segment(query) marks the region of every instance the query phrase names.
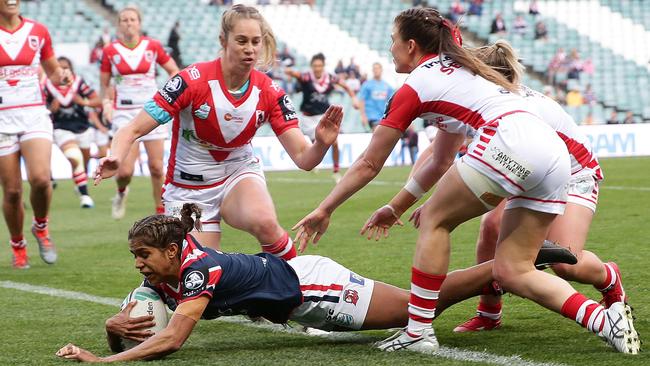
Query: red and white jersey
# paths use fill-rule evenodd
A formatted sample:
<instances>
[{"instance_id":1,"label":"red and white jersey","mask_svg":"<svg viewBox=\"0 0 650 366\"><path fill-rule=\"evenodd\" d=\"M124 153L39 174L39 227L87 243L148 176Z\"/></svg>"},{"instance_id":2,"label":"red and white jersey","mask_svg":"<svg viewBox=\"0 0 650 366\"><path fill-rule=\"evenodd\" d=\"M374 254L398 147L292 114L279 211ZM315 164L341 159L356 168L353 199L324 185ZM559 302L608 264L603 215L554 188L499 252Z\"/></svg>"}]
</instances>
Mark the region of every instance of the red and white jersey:
<instances>
[{"instance_id":1,"label":"red and white jersey","mask_svg":"<svg viewBox=\"0 0 650 366\"><path fill-rule=\"evenodd\" d=\"M520 94L536 108L537 115L541 117L544 122L553 128L565 143L569 152L571 160L571 174L582 173L589 171L599 180L603 180L603 174L596 155L593 151L590 141L579 129L573 119L557 102L539 92L522 85L520 87Z\"/></svg>"},{"instance_id":2,"label":"red and white jersey","mask_svg":"<svg viewBox=\"0 0 650 366\"><path fill-rule=\"evenodd\" d=\"M161 65L167 62L171 58L164 50L160 42L148 37L141 37L139 43L133 48L129 48L118 40L106 45L103 51L100 70L111 74L115 90L114 109L138 109L155 94L157 87L155 77L156 62Z\"/></svg>"},{"instance_id":3,"label":"red and white jersey","mask_svg":"<svg viewBox=\"0 0 650 366\"><path fill-rule=\"evenodd\" d=\"M441 55L444 61L441 66L438 55L428 55L410 74L403 85L399 88L390 100L383 118L379 124L405 131L415 118L419 117L432 122L440 129L452 133L464 134L470 136L481 127L503 116L518 112L534 113L532 108L518 95L511 93L500 86L474 74L447 56Z\"/></svg>"},{"instance_id":4,"label":"red and white jersey","mask_svg":"<svg viewBox=\"0 0 650 366\"><path fill-rule=\"evenodd\" d=\"M0 111L10 109L44 105L45 101L41 86L39 82L39 69L41 60L46 60L54 56L50 34L44 25L29 19L21 18L22 22L16 30L10 31L0 27ZM1 122L3 117L0 117Z\"/></svg>"},{"instance_id":5,"label":"red and white jersey","mask_svg":"<svg viewBox=\"0 0 650 366\"><path fill-rule=\"evenodd\" d=\"M173 118L171 155L167 172L167 182L183 188L198 189L212 187L222 184L239 166L243 161L253 158L253 149L250 143L257 130L262 124L269 122L275 134L279 136L290 129L299 127L296 112L286 93L266 75L256 70L252 70L247 91L240 99L234 99L225 85L220 58L212 61L191 65L169 80L155 95L152 103L147 103L144 109L161 124Z\"/></svg>"}]
</instances>

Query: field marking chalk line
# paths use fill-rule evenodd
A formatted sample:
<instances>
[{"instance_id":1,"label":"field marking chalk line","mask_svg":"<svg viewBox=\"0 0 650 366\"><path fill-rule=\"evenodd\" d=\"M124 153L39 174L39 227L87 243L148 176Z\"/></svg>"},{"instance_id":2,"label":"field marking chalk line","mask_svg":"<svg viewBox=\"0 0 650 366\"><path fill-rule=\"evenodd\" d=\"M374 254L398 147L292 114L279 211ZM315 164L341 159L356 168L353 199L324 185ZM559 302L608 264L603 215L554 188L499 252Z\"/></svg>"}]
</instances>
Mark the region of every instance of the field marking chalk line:
<instances>
[{"instance_id":1,"label":"field marking chalk line","mask_svg":"<svg viewBox=\"0 0 650 366\"><path fill-rule=\"evenodd\" d=\"M540 363L523 359L519 356L502 356L485 352L472 351L449 347L441 346L436 356L459 361L472 362L481 362L494 365L505 366L564 366L563 364L553 363ZM26 292L39 294L68 299L90 302L105 305L117 307L121 305L122 301L115 298L97 296L75 291L64 290L50 287L33 285L25 283L4 280L0 282L0 288L4 288ZM218 318L217 321L240 324L246 326L265 329L275 331L287 331L291 333L314 337L322 337L330 339L342 340L347 339L361 339L363 335L353 333L335 332L323 335L310 335L290 328L288 329L281 325L269 323L252 322L243 316Z\"/></svg>"}]
</instances>

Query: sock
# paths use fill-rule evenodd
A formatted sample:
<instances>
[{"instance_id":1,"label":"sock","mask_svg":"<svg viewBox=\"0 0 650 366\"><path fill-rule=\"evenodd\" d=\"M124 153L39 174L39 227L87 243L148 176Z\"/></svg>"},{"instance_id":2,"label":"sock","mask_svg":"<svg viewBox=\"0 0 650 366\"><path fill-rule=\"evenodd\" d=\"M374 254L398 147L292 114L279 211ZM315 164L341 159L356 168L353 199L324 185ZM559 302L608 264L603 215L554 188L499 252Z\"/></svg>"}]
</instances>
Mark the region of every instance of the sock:
<instances>
[{"instance_id":1,"label":"sock","mask_svg":"<svg viewBox=\"0 0 650 366\"><path fill-rule=\"evenodd\" d=\"M576 292L567 299L563 305L561 310L561 314L568 318L572 319L585 328L597 334L603 329L604 321L604 307L586 297L578 292Z\"/></svg>"},{"instance_id":2,"label":"sock","mask_svg":"<svg viewBox=\"0 0 650 366\"><path fill-rule=\"evenodd\" d=\"M121 195L119 196L123 196L125 194L127 187L118 187L117 192Z\"/></svg>"},{"instance_id":3,"label":"sock","mask_svg":"<svg viewBox=\"0 0 650 366\"><path fill-rule=\"evenodd\" d=\"M616 282L617 280L617 275L613 268L607 264L604 264L605 269L607 274L607 276L605 280L602 284L598 286L594 286L597 290L601 292L605 292L612 288Z\"/></svg>"},{"instance_id":4,"label":"sock","mask_svg":"<svg viewBox=\"0 0 650 366\"><path fill-rule=\"evenodd\" d=\"M47 217L41 218L34 217L33 221L33 225L35 226L37 230L43 230L47 228L48 223L48 219Z\"/></svg>"},{"instance_id":5,"label":"sock","mask_svg":"<svg viewBox=\"0 0 650 366\"><path fill-rule=\"evenodd\" d=\"M164 205L160 204L162 205L157 206L156 209L156 214L165 214L165 210Z\"/></svg>"},{"instance_id":6,"label":"sock","mask_svg":"<svg viewBox=\"0 0 650 366\"><path fill-rule=\"evenodd\" d=\"M480 301L477 310L477 315L495 320L499 320L501 317L501 310L502 306L501 302L495 305L491 305L481 302Z\"/></svg>"},{"instance_id":7,"label":"sock","mask_svg":"<svg viewBox=\"0 0 650 366\"><path fill-rule=\"evenodd\" d=\"M22 234L14 236L11 236L10 242L10 245L15 249L20 249L25 247L26 243Z\"/></svg>"},{"instance_id":8,"label":"sock","mask_svg":"<svg viewBox=\"0 0 650 366\"><path fill-rule=\"evenodd\" d=\"M334 163L333 166L333 173L338 173L340 169L339 165L338 163Z\"/></svg>"},{"instance_id":9,"label":"sock","mask_svg":"<svg viewBox=\"0 0 650 366\"><path fill-rule=\"evenodd\" d=\"M265 244L261 244L263 252L268 253L286 260L289 260L296 257L297 253L292 241L287 232L285 232L278 240L271 244L263 245Z\"/></svg>"},{"instance_id":10,"label":"sock","mask_svg":"<svg viewBox=\"0 0 650 366\"><path fill-rule=\"evenodd\" d=\"M73 174L73 179L76 185L78 190L81 195L88 195L87 182L87 177L86 173L82 171L83 172Z\"/></svg>"},{"instance_id":11,"label":"sock","mask_svg":"<svg viewBox=\"0 0 650 366\"><path fill-rule=\"evenodd\" d=\"M408 306L409 317L407 329L407 334L414 338L418 338L429 328L434 317L440 288L447 275L436 275L425 273L412 266L412 274L410 300Z\"/></svg>"}]
</instances>

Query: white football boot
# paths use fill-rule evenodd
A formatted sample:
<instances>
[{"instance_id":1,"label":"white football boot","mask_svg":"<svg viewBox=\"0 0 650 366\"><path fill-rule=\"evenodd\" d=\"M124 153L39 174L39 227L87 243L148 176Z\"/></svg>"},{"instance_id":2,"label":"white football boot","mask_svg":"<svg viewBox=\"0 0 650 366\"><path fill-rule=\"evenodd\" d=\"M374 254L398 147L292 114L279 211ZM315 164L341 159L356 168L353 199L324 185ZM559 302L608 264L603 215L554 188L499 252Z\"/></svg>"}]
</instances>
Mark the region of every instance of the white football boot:
<instances>
[{"instance_id":1,"label":"white football boot","mask_svg":"<svg viewBox=\"0 0 650 366\"><path fill-rule=\"evenodd\" d=\"M633 317L631 308L622 302L616 302L607 309L605 309L604 320L604 325L602 330L599 335L609 344L621 353L638 354L641 342L637 333L633 325Z\"/></svg>"},{"instance_id":2,"label":"white football boot","mask_svg":"<svg viewBox=\"0 0 650 366\"><path fill-rule=\"evenodd\" d=\"M421 337L414 338L407 334L406 328L403 328L392 336L382 341L375 343L375 346L381 350L391 352L402 350L406 350L428 354L432 354L437 352L439 348L439 344L435 335L433 328L426 329Z\"/></svg>"},{"instance_id":3,"label":"white football boot","mask_svg":"<svg viewBox=\"0 0 650 366\"><path fill-rule=\"evenodd\" d=\"M94 202L92 198L88 195L81 195L80 198L80 204L81 208L93 208L94 206Z\"/></svg>"},{"instance_id":4,"label":"white football boot","mask_svg":"<svg viewBox=\"0 0 650 366\"><path fill-rule=\"evenodd\" d=\"M125 216L126 206L126 198L128 194L128 188L121 195L118 191L112 200L112 217L117 220L121 219Z\"/></svg>"}]
</instances>

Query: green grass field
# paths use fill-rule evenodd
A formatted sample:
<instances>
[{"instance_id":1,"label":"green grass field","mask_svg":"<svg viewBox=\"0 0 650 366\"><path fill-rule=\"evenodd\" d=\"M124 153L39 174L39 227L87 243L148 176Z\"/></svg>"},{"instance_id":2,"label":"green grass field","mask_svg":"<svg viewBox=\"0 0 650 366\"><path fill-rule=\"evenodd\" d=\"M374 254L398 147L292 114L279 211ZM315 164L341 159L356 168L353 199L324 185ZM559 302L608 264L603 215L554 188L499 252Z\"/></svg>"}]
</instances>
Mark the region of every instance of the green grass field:
<instances>
[{"instance_id":1,"label":"green grass field","mask_svg":"<svg viewBox=\"0 0 650 366\"><path fill-rule=\"evenodd\" d=\"M152 213L149 179L139 178L132 184L126 218L118 222L110 219L110 200L115 187L109 180L91 191L97 207L88 211L80 209L70 181L61 181L54 193L51 215L51 233L59 249L59 261L51 267L40 261L32 234L27 235L32 268L25 271L12 270L6 226L1 225L0 236L6 248L0 252L0 365L60 365L66 362L53 356L59 347L71 341L99 355L108 355L103 326L105 319L116 312L116 307L83 301L20 291L2 286L2 280L80 292L120 300L141 281L127 248L127 233L133 221ZM369 344L390 334L379 331L361 333L357 336L330 339L279 332L219 321L201 321L182 350L160 361L148 363L158 365L323 364L364 365L425 364L448 365L478 364L527 365L551 364L578 365L633 365L650 364L650 353L628 356L617 353L603 342L571 321L520 298L509 296L505 298L503 328L498 331L476 334L454 334L452 328L473 314L476 302L471 300L451 308L434 323L440 344L452 350L447 358L408 353L388 354L373 349ZM650 235L650 158L608 159L602 162L606 176L601 192L599 210L594 221L587 246L605 260L615 260L622 270L624 283L637 317L636 328L642 336L650 333L649 239ZM370 185L338 210L333 217L329 230L317 247L310 247L308 253L329 256L360 274L406 288L410 282L410 267L417 232L408 225L394 230L389 240L370 243L357 234L370 212L385 203L400 186L407 173L406 168L388 168L376 179L385 183ZM329 171L322 170L318 173L293 172L267 173L267 179L282 225L288 228L313 209L333 186ZM474 220L461 226L452 236L452 269L473 265L478 221ZM258 252L259 246L249 235L225 227L222 246L225 251ZM469 351L475 351L478 359L489 356L488 363L467 362ZM592 287L579 285L578 289L598 300L600 296ZM31 213L27 210L25 232L29 233ZM496 356L517 356L522 357L502 360ZM458 359L449 358L457 354L465 355Z\"/></svg>"}]
</instances>

